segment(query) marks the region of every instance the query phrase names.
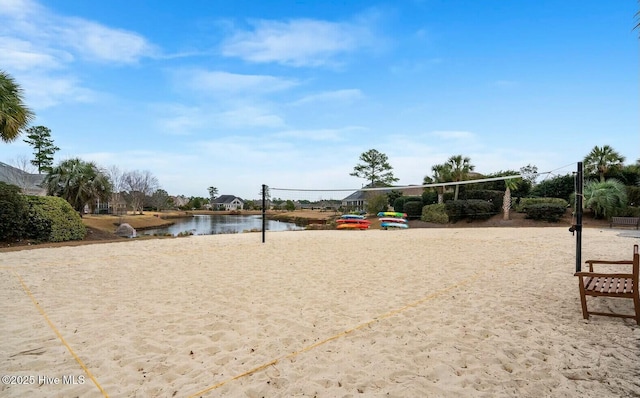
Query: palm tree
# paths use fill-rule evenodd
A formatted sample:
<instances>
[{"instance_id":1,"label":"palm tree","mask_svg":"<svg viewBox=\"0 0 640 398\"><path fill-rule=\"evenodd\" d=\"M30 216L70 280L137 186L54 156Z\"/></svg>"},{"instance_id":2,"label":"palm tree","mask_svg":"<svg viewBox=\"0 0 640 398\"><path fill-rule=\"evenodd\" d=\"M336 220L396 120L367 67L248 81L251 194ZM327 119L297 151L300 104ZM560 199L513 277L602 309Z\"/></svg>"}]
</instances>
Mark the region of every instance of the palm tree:
<instances>
[{"instance_id":1,"label":"palm tree","mask_svg":"<svg viewBox=\"0 0 640 398\"><path fill-rule=\"evenodd\" d=\"M10 142L16 139L29 123L33 119L34 115L23 103L22 96L22 90L17 84L13 78L4 71L0 71L0 139L5 142Z\"/></svg>"},{"instance_id":2,"label":"palm tree","mask_svg":"<svg viewBox=\"0 0 640 398\"><path fill-rule=\"evenodd\" d=\"M54 167L44 180L48 195L60 196L69 202L76 211L82 213L86 205L89 205L93 212L97 200L107 201L111 193L111 184L108 176L93 162L85 162L78 158L73 158L61 162L58 166Z\"/></svg>"},{"instance_id":3,"label":"palm tree","mask_svg":"<svg viewBox=\"0 0 640 398\"><path fill-rule=\"evenodd\" d=\"M446 164L441 164L432 166L433 178L426 176L424 180L425 186L427 182L427 179L437 183L442 183L451 181L451 168L449 164L445 163ZM444 198L445 186L440 186L436 188L438 196L438 203L440 204L444 202Z\"/></svg>"},{"instance_id":4,"label":"palm tree","mask_svg":"<svg viewBox=\"0 0 640 398\"><path fill-rule=\"evenodd\" d=\"M586 172L590 174L599 174L601 183L605 181L605 174L612 169L621 167L625 159L625 157L621 155L608 145L602 147L595 146L591 151L584 159L584 167Z\"/></svg>"},{"instance_id":5,"label":"palm tree","mask_svg":"<svg viewBox=\"0 0 640 398\"><path fill-rule=\"evenodd\" d=\"M452 181L458 182L463 181L467 179L470 172L474 170L475 166L470 164L470 157L464 157L461 155L454 155L449 158L447 162L450 168L451 177ZM454 200L458 200L459 189L459 185L456 183L455 190Z\"/></svg>"},{"instance_id":6,"label":"palm tree","mask_svg":"<svg viewBox=\"0 0 640 398\"><path fill-rule=\"evenodd\" d=\"M584 197L583 207L592 209L596 218L607 218L618 215L623 211L627 204L627 197L625 185L613 178L603 182L599 181L591 181L585 184L583 193Z\"/></svg>"},{"instance_id":7,"label":"palm tree","mask_svg":"<svg viewBox=\"0 0 640 398\"><path fill-rule=\"evenodd\" d=\"M516 190L521 181L521 178L513 178L504 180L505 185L506 187L503 199L503 220L509 220L510 218L511 200L512 202L511 195L511 190Z\"/></svg>"}]
</instances>

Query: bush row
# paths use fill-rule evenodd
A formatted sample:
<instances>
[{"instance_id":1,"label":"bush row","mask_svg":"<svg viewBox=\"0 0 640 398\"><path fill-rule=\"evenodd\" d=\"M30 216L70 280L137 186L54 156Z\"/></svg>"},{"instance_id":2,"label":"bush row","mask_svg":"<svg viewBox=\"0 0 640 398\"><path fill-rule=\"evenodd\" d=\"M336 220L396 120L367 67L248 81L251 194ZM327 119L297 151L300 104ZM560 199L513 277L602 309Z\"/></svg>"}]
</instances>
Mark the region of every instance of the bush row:
<instances>
[{"instance_id":1,"label":"bush row","mask_svg":"<svg viewBox=\"0 0 640 398\"><path fill-rule=\"evenodd\" d=\"M538 198L521 198L515 209L518 212L524 213L528 213L528 207L535 205L546 204L552 204L564 207L566 209L568 206L568 201L564 199L560 198L550 198L540 197Z\"/></svg>"}]
</instances>

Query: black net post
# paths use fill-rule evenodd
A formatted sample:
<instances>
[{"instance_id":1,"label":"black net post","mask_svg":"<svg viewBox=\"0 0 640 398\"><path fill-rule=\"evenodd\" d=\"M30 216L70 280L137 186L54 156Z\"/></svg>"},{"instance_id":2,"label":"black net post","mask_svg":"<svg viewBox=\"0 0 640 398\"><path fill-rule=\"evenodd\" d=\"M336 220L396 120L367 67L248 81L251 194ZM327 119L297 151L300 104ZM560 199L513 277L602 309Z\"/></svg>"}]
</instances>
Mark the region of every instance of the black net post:
<instances>
[{"instance_id":1,"label":"black net post","mask_svg":"<svg viewBox=\"0 0 640 398\"><path fill-rule=\"evenodd\" d=\"M262 243L265 243L266 221L266 196L267 188L266 184L262 184Z\"/></svg>"},{"instance_id":2,"label":"black net post","mask_svg":"<svg viewBox=\"0 0 640 398\"><path fill-rule=\"evenodd\" d=\"M576 237L576 272L581 272L581 257L582 235L583 200L583 162L578 162L577 166L576 183L576 193L575 197L576 215L576 223L575 227Z\"/></svg>"}]
</instances>

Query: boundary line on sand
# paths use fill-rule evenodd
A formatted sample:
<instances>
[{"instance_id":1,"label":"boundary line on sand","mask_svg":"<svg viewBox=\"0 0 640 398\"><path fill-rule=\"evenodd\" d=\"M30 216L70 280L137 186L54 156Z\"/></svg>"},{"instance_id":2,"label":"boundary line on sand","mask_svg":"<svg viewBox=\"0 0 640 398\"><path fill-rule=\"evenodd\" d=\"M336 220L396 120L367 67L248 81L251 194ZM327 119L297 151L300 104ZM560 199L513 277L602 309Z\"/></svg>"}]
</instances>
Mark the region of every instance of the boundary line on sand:
<instances>
[{"instance_id":1,"label":"boundary line on sand","mask_svg":"<svg viewBox=\"0 0 640 398\"><path fill-rule=\"evenodd\" d=\"M285 355L251 369L247 371L213 385L190 395L189 398L193 398L217 389L230 382L258 372L283 360L288 359L309 351L317 347L338 339L377 322L381 320L389 318L437 297L453 289L467 284L479 278L481 274L485 274L498 268L498 266L494 266L493 268L476 273L466 279L430 294L427 296L396 309L391 310L381 315L363 323L320 341L307 346L297 351ZM499 267L503 267L514 264L515 263L504 264Z\"/></svg>"},{"instance_id":2,"label":"boundary line on sand","mask_svg":"<svg viewBox=\"0 0 640 398\"><path fill-rule=\"evenodd\" d=\"M50 319L45 311L39 304L22 278L17 272L10 270L18 279L21 284L24 291L30 298L35 306L39 311L58 338L92 381L100 391L105 398L109 397L105 390L101 386L91 372L66 341L62 335Z\"/></svg>"}]
</instances>

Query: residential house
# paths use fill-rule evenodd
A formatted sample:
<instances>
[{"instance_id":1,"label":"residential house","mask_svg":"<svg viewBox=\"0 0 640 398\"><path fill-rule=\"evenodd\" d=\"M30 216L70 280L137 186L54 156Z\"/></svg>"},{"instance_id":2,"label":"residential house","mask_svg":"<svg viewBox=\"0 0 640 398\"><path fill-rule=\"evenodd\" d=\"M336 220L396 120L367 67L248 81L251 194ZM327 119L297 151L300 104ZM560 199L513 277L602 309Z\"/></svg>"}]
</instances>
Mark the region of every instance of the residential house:
<instances>
[{"instance_id":1,"label":"residential house","mask_svg":"<svg viewBox=\"0 0 640 398\"><path fill-rule=\"evenodd\" d=\"M405 186L403 187L388 187L388 188L370 191L359 190L354 192L342 200L342 207L348 211L364 211L367 203L367 198L373 195L388 194L395 190L401 192L405 196L421 196L425 188L418 186L414 187L410 186Z\"/></svg>"},{"instance_id":2,"label":"residential house","mask_svg":"<svg viewBox=\"0 0 640 398\"><path fill-rule=\"evenodd\" d=\"M46 194L46 189L42 186L46 175L42 174L31 174L10 165L0 162L0 181L17 186L21 189L24 194L28 195L45 196Z\"/></svg>"},{"instance_id":3,"label":"residential house","mask_svg":"<svg viewBox=\"0 0 640 398\"><path fill-rule=\"evenodd\" d=\"M212 209L237 210L243 210L244 205L244 201L240 198L233 195L221 195L213 200L211 203Z\"/></svg>"}]
</instances>

